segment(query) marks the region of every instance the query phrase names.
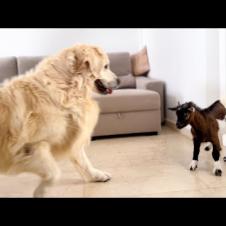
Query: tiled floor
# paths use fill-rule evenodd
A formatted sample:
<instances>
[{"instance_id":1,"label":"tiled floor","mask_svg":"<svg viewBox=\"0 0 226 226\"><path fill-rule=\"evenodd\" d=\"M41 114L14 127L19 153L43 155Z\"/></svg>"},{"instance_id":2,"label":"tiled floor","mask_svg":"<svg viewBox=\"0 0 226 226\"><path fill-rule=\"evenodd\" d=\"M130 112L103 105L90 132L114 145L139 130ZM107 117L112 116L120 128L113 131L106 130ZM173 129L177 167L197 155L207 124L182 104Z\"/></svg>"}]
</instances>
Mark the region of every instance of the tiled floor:
<instances>
[{"instance_id":1,"label":"tiled floor","mask_svg":"<svg viewBox=\"0 0 226 226\"><path fill-rule=\"evenodd\" d=\"M113 176L111 181L104 183L85 183L81 178L69 161L63 161L59 163L63 173L62 178L56 185L48 189L46 197L226 197L226 164L221 159L224 172L222 177L217 177L212 174L213 162L211 152L201 151L200 155L199 168L194 172L189 171L188 166L191 160L192 154L192 141L174 130L167 127L163 127L161 134L156 136L143 136L116 138L97 140L92 142L87 153L93 163L97 168L110 172ZM0 176L0 197L32 197L33 191L39 182L38 176L27 174L10 177Z\"/></svg>"}]
</instances>

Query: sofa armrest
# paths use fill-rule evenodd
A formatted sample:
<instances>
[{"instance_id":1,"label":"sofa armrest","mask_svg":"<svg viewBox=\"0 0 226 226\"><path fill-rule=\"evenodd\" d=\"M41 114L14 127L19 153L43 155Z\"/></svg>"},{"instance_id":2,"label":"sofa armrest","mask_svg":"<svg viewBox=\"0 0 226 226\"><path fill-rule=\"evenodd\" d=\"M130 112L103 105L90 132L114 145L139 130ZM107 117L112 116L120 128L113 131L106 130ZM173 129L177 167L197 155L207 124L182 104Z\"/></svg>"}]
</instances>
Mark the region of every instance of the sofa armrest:
<instances>
[{"instance_id":1,"label":"sofa armrest","mask_svg":"<svg viewBox=\"0 0 226 226\"><path fill-rule=\"evenodd\" d=\"M159 93L161 101L161 121L164 122L165 118L165 83L163 81L155 79L149 77L139 76L141 77L136 77L136 88L139 89L146 89L155 91Z\"/></svg>"}]
</instances>

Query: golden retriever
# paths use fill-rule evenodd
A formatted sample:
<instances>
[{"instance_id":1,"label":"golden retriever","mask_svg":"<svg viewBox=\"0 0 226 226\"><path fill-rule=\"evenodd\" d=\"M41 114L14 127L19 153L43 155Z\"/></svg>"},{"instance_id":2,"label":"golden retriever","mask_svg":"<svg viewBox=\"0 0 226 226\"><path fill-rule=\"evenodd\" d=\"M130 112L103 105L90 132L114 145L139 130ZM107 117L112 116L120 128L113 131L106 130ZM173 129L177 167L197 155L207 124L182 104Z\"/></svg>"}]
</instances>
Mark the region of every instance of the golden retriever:
<instances>
[{"instance_id":1,"label":"golden retriever","mask_svg":"<svg viewBox=\"0 0 226 226\"><path fill-rule=\"evenodd\" d=\"M14 173L29 172L37 174L42 178L41 182L34 192L34 197L43 197L46 187L52 184L60 177L60 170L56 162L57 158L65 154L69 157L85 180L90 181L108 181L111 177L109 173L100 171L92 166L85 153L84 149L89 144L93 130L97 122L99 113L98 105L92 98L93 91L105 94L110 94L114 88L118 85L119 81L116 76L109 68L109 60L105 52L97 46L78 44L70 48L66 48L57 54L46 58L37 65L36 68L23 75L17 76L8 81L4 82L0 90L0 173Z\"/></svg>"}]
</instances>

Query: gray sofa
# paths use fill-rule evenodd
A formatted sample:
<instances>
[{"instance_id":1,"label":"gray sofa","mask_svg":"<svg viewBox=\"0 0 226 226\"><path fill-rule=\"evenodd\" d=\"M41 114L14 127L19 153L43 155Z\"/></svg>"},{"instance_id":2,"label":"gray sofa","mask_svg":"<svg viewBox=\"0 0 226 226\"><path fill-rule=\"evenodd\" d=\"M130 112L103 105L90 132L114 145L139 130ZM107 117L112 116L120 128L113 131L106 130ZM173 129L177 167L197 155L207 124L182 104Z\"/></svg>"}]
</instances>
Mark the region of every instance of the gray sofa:
<instances>
[{"instance_id":1,"label":"gray sofa","mask_svg":"<svg viewBox=\"0 0 226 226\"><path fill-rule=\"evenodd\" d=\"M159 133L161 130L161 125L164 121L165 104L164 101L164 83L161 81L149 78L148 75L144 76L134 77L131 73L131 63L130 54L127 52L109 53L110 64L111 70L117 74L121 81L121 86L110 95L93 94L93 97L98 101L101 111L99 120L93 134L94 137L99 136L136 133L151 132L155 132ZM8 57L0 58L0 82L15 75L22 74L36 65L43 57L28 57L22 56L20 57Z\"/></svg>"}]
</instances>

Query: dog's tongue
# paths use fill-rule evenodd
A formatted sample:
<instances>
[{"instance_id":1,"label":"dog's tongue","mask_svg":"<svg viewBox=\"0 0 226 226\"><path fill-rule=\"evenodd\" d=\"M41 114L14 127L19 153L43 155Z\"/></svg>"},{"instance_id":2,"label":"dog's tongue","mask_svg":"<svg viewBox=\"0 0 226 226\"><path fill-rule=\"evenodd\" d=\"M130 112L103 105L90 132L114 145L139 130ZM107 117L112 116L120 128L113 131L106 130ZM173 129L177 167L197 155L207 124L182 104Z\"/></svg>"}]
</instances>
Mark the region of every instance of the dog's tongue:
<instances>
[{"instance_id":1,"label":"dog's tongue","mask_svg":"<svg viewBox=\"0 0 226 226\"><path fill-rule=\"evenodd\" d=\"M111 94L112 93L112 89L111 88L107 88L106 90L107 94Z\"/></svg>"}]
</instances>

